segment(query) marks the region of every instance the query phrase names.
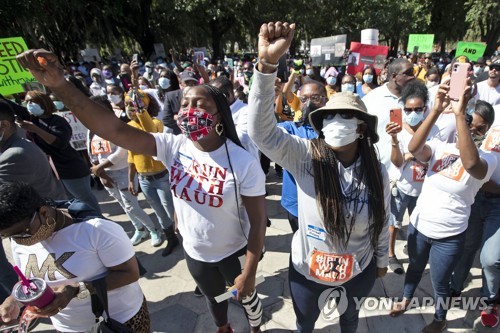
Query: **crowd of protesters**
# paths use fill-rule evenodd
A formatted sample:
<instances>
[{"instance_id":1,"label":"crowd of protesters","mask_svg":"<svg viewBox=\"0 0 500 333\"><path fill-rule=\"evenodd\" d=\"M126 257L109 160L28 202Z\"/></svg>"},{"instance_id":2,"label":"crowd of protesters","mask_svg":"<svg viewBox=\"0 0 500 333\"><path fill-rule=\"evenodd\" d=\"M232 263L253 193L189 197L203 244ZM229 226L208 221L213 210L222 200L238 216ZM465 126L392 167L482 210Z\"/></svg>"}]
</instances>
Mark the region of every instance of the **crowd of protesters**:
<instances>
[{"instance_id":1,"label":"crowd of protesters","mask_svg":"<svg viewBox=\"0 0 500 333\"><path fill-rule=\"evenodd\" d=\"M380 68L369 66L352 76L343 64L313 66L310 58L287 56L296 25L278 22L261 26L257 57L211 60L197 53L149 59L134 55L131 61L60 63L53 53L33 49L17 56L21 65L28 68L45 90L0 97L0 235L11 240L13 259L27 277L44 279L57 295L52 304L36 311L50 317L57 332L83 332L92 326L94 313L84 290L94 291L92 282L105 276L110 304L117 307L110 315L135 332L149 332L150 322L147 303L138 284L140 266L133 247L149 237L154 248L167 242L161 256L168 257L181 243L189 271L198 286L194 293L205 297L218 333L231 332L227 301L217 302L214 298L233 285L254 333L260 332L263 307L254 287L258 260L265 260L263 245L267 220L265 209L265 181L273 161L277 177L282 178L282 203L293 233L288 276L298 332L312 332L321 310L317 304L320 293L333 286L344 286L349 304L338 322L343 333L357 331L359 312L355 299L368 296L377 278L383 278L388 270L405 276L401 302L394 302L390 316L402 315L408 308L428 262L436 304L434 319L422 332L444 332L447 327L446 315L452 298L459 297L478 250L480 255L483 279L482 293L487 303L480 316L484 327L497 326L500 283L500 168L496 168L500 144L500 55L470 61L466 56L398 53ZM17 278L0 247L0 315L3 322L17 319L22 305L8 295ZM106 189L119 203L135 229L130 240L120 226L103 218L90 184ZM71 111L88 130L85 150L77 151L72 144L72 129L60 112ZM467 64L469 75L455 100L449 96L455 64ZM54 251L58 257L70 253L62 270L32 270L32 265L41 266ZM406 239L409 264L406 271L395 254L396 239ZM140 206L136 195L141 191L156 215L157 224ZM408 235L403 235L403 217L409 215ZM391 109L401 112L401 123L390 117ZM62 200L71 206L67 210L56 206ZM284 68L279 62L283 56L287 57Z\"/></svg>"}]
</instances>

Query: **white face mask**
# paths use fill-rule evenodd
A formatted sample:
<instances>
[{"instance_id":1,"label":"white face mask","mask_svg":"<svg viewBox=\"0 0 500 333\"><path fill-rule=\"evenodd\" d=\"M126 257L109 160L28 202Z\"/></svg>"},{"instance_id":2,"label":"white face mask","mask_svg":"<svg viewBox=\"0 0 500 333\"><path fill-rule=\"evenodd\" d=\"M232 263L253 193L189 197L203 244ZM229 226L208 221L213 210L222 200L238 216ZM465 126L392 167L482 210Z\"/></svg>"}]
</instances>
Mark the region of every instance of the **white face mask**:
<instances>
[{"instance_id":1,"label":"white face mask","mask_svg":"<svg viewBox=\"0 0 500 333\"><path fill-rule=\"evenodd\" d=\"M356 131L359 124L364 122L354 117L351 119L346 119L342 118L338 113L331 119L324 119L322 131L325 138L325 142L329 145L333 147L342 147L347 145L353 142L358 138L358 134Z\"/></svg>"},{"instance_id":2,"label":"white face mask","mask_svg":"<svg viewBox=\"0 0 500 333\"><path fill-rule=\"evenodd\" d=\"M354 93L355 88L354 84L350 83L345 83L341 85L341 91L344 92L350 92Z\"/></svg>"},{"instance_id":3,"label":"white face mask","mask_svg":"<svg viewBox=\"0 0 500 333\"><path fill-rule=\"evenodd\" d=\"M120 103L122 100L122 96L120 95L108 94L108 100L112 103L116 105Z\"/></svg>"},{"instance_id":4,"label":"white face mask","mask_svg":"<svg viewBox=\"0 0 500 333\"><path fill-rule=\"evenodd\" d=\"M153 69L149 67L146 67L145 71L149 74L152 73Z\"/></svg>"},{"instance_id":5,"label":"white face mask","mask_svg":"<svg viewBox=\"0 0 500 333\"><path fill-rule=\"evenodd\" d=\"M475 75L478 75L484 71L484 68L480 66L474 66L473 70Z\"/></svg>"},{"instance_id":6,"label":"white face mask","mask_svg":"<svg viewBox=\"0 0 500 333\"><path fill-rule=\"evenodd\" d=\"M437 85L438 83L434 81L429 81L427 82L426 83L426 87L429 89Z\"/></svg>"},{"instance_id":7,"label":"white face mask","mask_svg":"<svg viewBox=\"0 0 500 333\"><path fill-rule=\"evenodd\" d=\"M163 89L168 89L170 86L170 80L168 78L164 77L160 77L158 81L159 86Z\"/></svg>"},{"instance_id":8,"label":"white face mask","mask_svg":"<svg viewBox=\"0 0 500 333\"><path fill-rule=\"evenodd\" d=\"M336 77L332 76L329 76L326 80L327 84L331 86L335 85L336 83Z\"/></svg>"},{"instance_id":9,"label":"white face mask","mask_svg":"<svg viewBox=\"0 0 500 333\"><path fill-rule=\"evenodd\" d=\"M139 89L145 91L147 89L148 89L150 88L146 85L139 85Z\"/></svg>"}]
</instances>

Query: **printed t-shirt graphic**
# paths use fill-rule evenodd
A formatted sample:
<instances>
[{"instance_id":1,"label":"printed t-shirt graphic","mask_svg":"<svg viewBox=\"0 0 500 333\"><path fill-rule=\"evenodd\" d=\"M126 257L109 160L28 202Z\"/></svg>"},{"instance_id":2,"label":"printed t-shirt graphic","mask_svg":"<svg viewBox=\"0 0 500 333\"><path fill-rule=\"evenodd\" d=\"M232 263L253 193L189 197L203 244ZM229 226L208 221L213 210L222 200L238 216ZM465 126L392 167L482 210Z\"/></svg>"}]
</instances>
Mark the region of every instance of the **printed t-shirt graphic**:
<instances>
[{"instance_id":1,"label":"printed t-shirt graphic","mask_svg":"<svg viewBox=\"0 0 500 333\"><path fill-rule=\"evenodd\" d=\"M223 203L223 191L227 176L228 169L217 166L213 166L208 164L202 164L188 156L179 153L172 166L170 176L171 189L174 196L189 202L194 201L201 205L206 205L212 207L220 207Z\"/></svg>"},{"instance_id":2,"label":"printed t-shirt graphic","mask_svg":"<svg viewBox=\"0 0 500 333\"><path fill-rule=\"evenodd\" d=\"M411 166L413 177L412 176L413 181L418 182L423 182L425 178L425 176L427 172L427 166L417 161L413 161Z\"/></svg>"},{"instance_id":3,"label":"printed t-shirt graphic","mask_svg":"<svg viewBox=\"0 0 500 333\"><path fill-rule=\"evenodd\" d=\"M111 147L109 141L103 139L96 136L95 135L91 142L91 151L92 155L106 154L110 154L111 152Z\"/></svg>"},{"instance_id":4,"label":"printed t-shirt graphic","mask_svg":"<svg viewBox=\"0 0 500 333\"><path fill-rule=\"evenodd\" d=\"M438 159L437 159L432 168L433 171L456 181L461 181L465 171L459 155L444 152L442 156Z\"/></svg>"},{"instance_id":5,"label":"printed t-shirt graphic","mask_svg":"<svg viewBox=\"0 0 500 333\"><path fill-rule=\"evenodd\" d=\"M484 145L484 150L489 151L500 153L500 128L498 127L491 129L491 130L486 139Z\"/></svg>"},{"instance_id":6,"label":"printed t-shirt graphic","mask_svg":"<svg viewBox=\"0 0 500 333\"><path fill-rule=\"evenodd\" d=\"M341 282L350 280L352 276L354 264L354 256L351 254L331 254L314 249L311 254L309 264L311 276L320 280L328 282Z\"/></svg>"}]
</instances>

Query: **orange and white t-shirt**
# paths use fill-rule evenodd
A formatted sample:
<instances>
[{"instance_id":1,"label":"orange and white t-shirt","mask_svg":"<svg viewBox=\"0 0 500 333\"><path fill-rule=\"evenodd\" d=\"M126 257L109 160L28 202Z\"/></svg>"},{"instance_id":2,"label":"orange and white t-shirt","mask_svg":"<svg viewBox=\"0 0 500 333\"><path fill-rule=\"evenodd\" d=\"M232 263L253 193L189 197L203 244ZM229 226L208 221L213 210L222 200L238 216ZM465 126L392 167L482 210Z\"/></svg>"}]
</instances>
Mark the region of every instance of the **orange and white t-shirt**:
<instances>
[{"instance_id":1,"label":"orange and white t-shirt","mask_svg":"<svg viewBox=\"0 0 500 333\"><path fill-rule=\"evenodd\" d=\"M440 239L460 234L467 229L470 208L478 191L490 178L496 168L497 163L495 155L479 150L480 157L488 163L488 170L486 176L480 180L471 176L464 168L460 157L460 153L455 144L444 143L437 140L432 140L426 144L432 149L432 156L428 163L427 174L415 209L411 216L410 221L418 231L430 238Z\"/></svg>"}]
</instances>

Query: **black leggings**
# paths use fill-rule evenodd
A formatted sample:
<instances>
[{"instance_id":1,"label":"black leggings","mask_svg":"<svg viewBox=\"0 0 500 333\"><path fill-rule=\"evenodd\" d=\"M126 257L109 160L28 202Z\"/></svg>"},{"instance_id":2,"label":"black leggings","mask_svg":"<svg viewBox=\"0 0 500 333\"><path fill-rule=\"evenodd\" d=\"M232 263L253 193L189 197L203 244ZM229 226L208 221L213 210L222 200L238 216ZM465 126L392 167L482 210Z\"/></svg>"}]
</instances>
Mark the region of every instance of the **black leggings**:
<instances>
[{"instance_id":1,"label":"black leggings","mask_svg":"<svg viewBox=\"0 0 500 333\"><path fill-rule=\"evenodd\" d=\"M228 305L228 301L217 303L214 298L222 294L226 291L226 285L233 286L235 278L241 274L242 268L239 258L246 255L246 247L242 249L218 262L212 263L208 263L196 260L192 258L185 252L186 262L189 270L197 285L206 298L208 307L217 327L224 326L228 321L227 315ZM255 290L252 295L242 299L241 304L242 304L249 322L252 327L260 327L262 316L262 305Z\"/></svg>"}]
</instances>

